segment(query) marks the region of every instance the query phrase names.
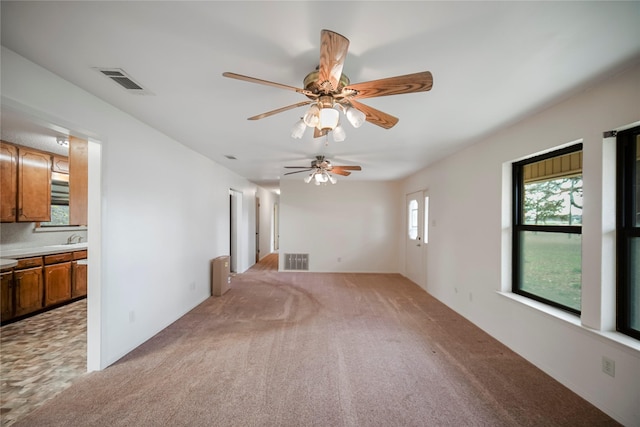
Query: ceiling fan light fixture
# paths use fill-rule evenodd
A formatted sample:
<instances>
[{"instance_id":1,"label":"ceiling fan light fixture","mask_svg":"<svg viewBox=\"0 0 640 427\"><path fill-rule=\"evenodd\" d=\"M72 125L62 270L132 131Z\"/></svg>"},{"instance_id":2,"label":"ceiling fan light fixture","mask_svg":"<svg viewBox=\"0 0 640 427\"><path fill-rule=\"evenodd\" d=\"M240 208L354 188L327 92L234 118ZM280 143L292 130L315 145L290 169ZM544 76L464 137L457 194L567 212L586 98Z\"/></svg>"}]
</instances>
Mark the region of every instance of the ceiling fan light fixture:
<instances>
[{"instance_id":1,"label":"ceiling fan light fixture","mask_svg":"<svg viewBox=\"0 0 640 427\"><path fill-rule=\"evenodd\" d=\"M295 139L301 139L305 131L307 125L305 123L303 119L300 119L299 121L295 123L292 129L291 133L291 137Z\"/></svg>"},{"instance_id":2,"label":"ceiling fan light fixture","mask_svg":"<svg viewBox=\"0 0 640 427\"><path fill-rule=\"evenodd\" d=\"M333 137L334 141L339 142L345 141L346 135L346 134L343 127L340 123L334 128L333 133Z\"/></svg>"},{"instance_id":3,"label":"ceiling fan light fixture","mask_svg":"<svg viewBox=\"0 0 640 427\"><path fill-rule=\"evenodd\" d=\"M319 114L319 122L317 126L320 130L326 130L324 129L332 130L338 125L339 117L339 113L336 109L330 108L321 108Z\"/></svg>"},{"instance_id":4,"label":"ceiling fan light fixture","mask_svg":"<svg viewBox=\"0 0 640 427\"><path fill-rule=\"evenodd\" d=\"M315 173L314 171L313 173L309 174L306 178L305 176L304 182L308 184L314 177Z\"/></svg>"},{"instance_id":5,"label":"ceiling fan light fixture","mask_svg":"<svg viewBox=\"0 0 640 427\"><path fill-rule=\"evenodd\" d=\"M328 178L331 183L331 184L335 184L337 183L337 179L330 174L327 173Z\"/></svg>"},{"instance_id":6,"label":"ceiling fan light fixture","mask_svg":"<svg viewBox=\"0 0 640 427\"><path fill-rule=\"evenodd\" d=\"M324 172L316 172L314 177L316 185L319 185L327 182L328 181L328 177L326 173Z\"/></svg>"},{"instance_id":7,"label":"ceiling fan light fixture","mask_svg":"<svg viewBox=\"0 0 640 427\"><path fill-rule=\"evenodd\" d=\"M314 104L309 107L303 118L304 123L308 126L311 127L316 127L319 123L320 117L319 119L320 111L320 110L317 105Z\"/></svg>"},{"instance_id":8,"label":"ceiling fan light fixture","mask_svg":"<svg viewBox=\"0 0 640 427\"><path fill-rule=\"evenodd\" d=\"M362 111L358 110L353 107L347 107L345 114L348 120L354 128L359 128L366 120L366 116Z\"/></svg>"}]
</instances>

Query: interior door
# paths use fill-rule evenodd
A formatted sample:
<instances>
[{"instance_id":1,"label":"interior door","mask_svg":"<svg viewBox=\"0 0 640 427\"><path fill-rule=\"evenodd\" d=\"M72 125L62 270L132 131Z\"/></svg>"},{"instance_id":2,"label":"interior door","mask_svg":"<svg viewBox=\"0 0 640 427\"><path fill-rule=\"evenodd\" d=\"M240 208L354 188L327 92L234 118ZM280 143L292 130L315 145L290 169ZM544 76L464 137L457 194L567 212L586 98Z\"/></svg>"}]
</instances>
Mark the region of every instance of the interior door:
<instances>
[{"instance_id":1,"label":"interior door","mask_svg":"<svg viewBox=\"0 0 640 427\"><path fill-rule=\"evenodd\" d=\"M241 231L240 229L242 221L242 192L231 189L230 192L230 265L230 271L235 273L239 271L241 247Z\"/></svg>"},{"instance_id":2,"label":"interior door","mask_svg":"<svg viewBox=\"0 0 640 427\"><path fill-rule=\"evenodd\" d=\"M260 261L260 199L256 196L255 203L255 258L256 263Z\"/></svg>"},{"instance_id":3,"label":"interior door","mask_svg":"<svg viewBox=\"0 0 640 427\"><path fill-rule=\"evenodd\" d=\"M425 222L425 195L424 191L417 191L406 196L406 207L405 252L406 264L405 266L406 276L415 283L425 288L426 273L425 258L426 245L424 240Z\"/></svg>"},{"instance_id":4,"label":"interior door","mask_svg":"<svg viewBox=\"0 0 640 427\"><path fill-rule=\"evenodd\" d=\"M274 237L273 235L274 241L274 251L278 251L279 249L279 206L276 202L276 204L274 204L274 212L273 216L274 226L273 225L274 233Z\"/></svg>"}]
</instances>

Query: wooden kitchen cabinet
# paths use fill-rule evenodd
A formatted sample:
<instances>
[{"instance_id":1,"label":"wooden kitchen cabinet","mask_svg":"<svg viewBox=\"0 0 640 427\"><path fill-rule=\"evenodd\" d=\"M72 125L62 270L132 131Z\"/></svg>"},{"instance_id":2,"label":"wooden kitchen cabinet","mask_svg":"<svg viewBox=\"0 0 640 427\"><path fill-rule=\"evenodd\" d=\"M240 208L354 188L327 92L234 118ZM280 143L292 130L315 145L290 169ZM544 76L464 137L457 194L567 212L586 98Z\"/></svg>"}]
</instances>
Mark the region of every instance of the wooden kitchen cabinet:
<instances>
[{"instance_id":1,"label":"wooden kitchen cabinet","mask_svg":"<svg viewBox=\"0 0 640 427\"><path fill-rule=\"evenodd\" d=\"M68 157L64 157L56 155L52 155L52 172L54 172L64 174L69 174L69 162Z\"/></svg>"},{"instance_id":2,"label":"wooden kitchen cabinet","mask_svg":"<svg viewBox=\"0 0 640 427\"><path fill-rule=\"evenodd\" d=\"M11 145L4 142L0 142L0 221L5 222L16 222L17 184L18 150L16 146Z\"/></svg>"},{"instance_id":3,"label":"wooden kitchen cabinet","mask_svg":"<svg viewBox=\"0 0 640 427\"><path fill-rule=\"evenodd\" d=\"M64 262L50 265L45 265L44 270L44 305L46 307L65 302L71 299L71 261Z\"/></svg>"},{"instance_id":4,"label":"wooden kitchen cabinet","mask_svg":"<svg viewBox=\"0 0 640 427\"><path fill-rule=\"evenodd\" d=\"M88 141L75 137L70 137L69 144L69 220L70 225L87 225L88 213Z\"/></svg>"},{"instance_id":5,"label":"wooden kitchen cabinet","mask_svg":"<svg viewBox=\"0 0 640 427\"><path fill-rule=\"evenodd\" d=\"M71 297L74 298L85 296L87 295L87 264L79 264L78 261L72 261L72 284Z\"/></svg>"},{"instance_id":6,"label":"wooden kitchen cabinet","mask_svg":"<svg viewBox=\"0 0 640 427\"><path fill-rule=\"evenodd\" d=\"M14 316L14 307L13 276L13 271L9 271L0 273L0 317L1 321L8 320Z\"/></svg>"},{"instance_id":7,"label":"wooden kitchen cabinet","mask_svg":"<svg viewBox=\"0 0 640 427\"><path fill-rule=\"evenodd\" d=\"M6 269L1 272L1 291L0 300L2 325L9 321L16 321L87 296L87 265L79 261L87 258L87 249L78 251L58 253L17 259L17 265L10 270Z\"/></svg>"},{"instance_id":8,"label":"wooden kitchen cabinet","mask_svg":"<svg viewBox=\"0 0 640 427\"><path fill-rule=\"evenodd\" d=\"M20 270L13 270L14 282L15 310L14 316L19 316L33 312L43 307L43 271L41 266Z\"/></svg>"},{"instance_id":9,"label":"wooden kitchen cabinet","mask_svg":"<svg viewBox=\"0 0 640 427\"><path fill-rule=\"evenodd\" d=\"M21 147L18 150L18 194L17 198L18 216L17 218L19 222L23 222L50 221L51 191L51 155L46 153Z\"/></svg>"},{"instance_id":10,"label":"wooden kitchen cabinet","mask_svg":"<svg viewBox=\"0 0 640 427\"><path fill-rule=\"evenodd\" d=\"M72 298L82 297L87 295L87 266L86 262L77 263L80 260L86 260L88 252L87 250L73 251L72 274Z\"/></svg>"}]
</instances>

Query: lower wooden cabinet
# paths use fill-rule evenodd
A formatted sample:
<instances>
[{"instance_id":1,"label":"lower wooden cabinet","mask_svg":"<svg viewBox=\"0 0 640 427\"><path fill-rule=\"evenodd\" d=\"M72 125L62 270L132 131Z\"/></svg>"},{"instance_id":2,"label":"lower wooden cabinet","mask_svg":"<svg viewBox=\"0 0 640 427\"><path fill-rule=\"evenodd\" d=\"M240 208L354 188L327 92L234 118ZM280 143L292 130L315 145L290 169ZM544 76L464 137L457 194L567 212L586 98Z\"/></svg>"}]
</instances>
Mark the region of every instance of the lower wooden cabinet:
<instances>
[{"instance_id":1,"label":"lower wooden cabinet","mask_svg":"<svg viewBox=\"0 0 640 427\"><path fill-rule=\"evenodd\" d=\"M45 265L44 270L44 283L45 287L44 292L44 302L46 307L70 300L71 298L71 262L65 262L51 265Z\"/></svg>"},{"instance_id":2,"label":"lower wooden cabinet","mask_svg":"<svg viewBox=\"0 0 640 427\"><path fill-rule=\"evenodd\" d=\"M80 297L87 295L87 265L73 261L72 264L72 298Z\"/></svg>"},{"instance_id":3,"label":"lower wooden cabinet","mask_svg":"<svg viewBox=\"0 0 640 427\"><path fill-rule=\"evenodd\" d=\"M10 319L14 316L13 275L13 271L9 271L0 273L0 317L2 321Z\"/></svg>"},{"instance_id":4,"label":"lower wooden cabinet","mask_svg":"<svg viewBox=\"0 0 640 427\"><path fill-rule=\"evenodd\" d=\"M0 272L1 283L0 292L0 312L1 322L14 321L32 314L70 302L75 299L85 297L87 293L87 264L78 260L87 259L87 250L55 254L18 259L17 267Z\"/></svg>"},{"instance_id":5,"label":"lower wooden cabinet","mask_svg":"<svg viewBox=\"0 0 640 427\"><path fill-rule=\"evenodd\" d=\"M22 270L14 270L13 274L14 278L15 316L20 316L43 308L43 270L41 266Z\"/></svg>"}]
</instances>

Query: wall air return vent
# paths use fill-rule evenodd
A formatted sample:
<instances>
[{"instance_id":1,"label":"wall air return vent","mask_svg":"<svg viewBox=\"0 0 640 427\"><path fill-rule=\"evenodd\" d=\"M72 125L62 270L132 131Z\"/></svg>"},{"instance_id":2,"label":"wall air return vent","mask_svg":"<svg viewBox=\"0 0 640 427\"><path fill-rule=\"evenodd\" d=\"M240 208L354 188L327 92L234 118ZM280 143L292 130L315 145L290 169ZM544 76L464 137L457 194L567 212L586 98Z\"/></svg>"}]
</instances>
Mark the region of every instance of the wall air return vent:
<instances>
[{"instance_id":1,"label":"wall air return vent","mask_svg":"<svg viewBox=\"0 0 640 427\"><path fill-rule=\"evenodd\" d=\"M288 270L307 271L309 270L308 261L308 254L290 254L284 253L285 263L284 270Z\"/></svg>"},{"instance_id":2,"label":"wall air return vent","mask_svg":"<svg viewBox=\"0 0 640 427\"><path fill-rule=\"evenodd\" d=\"M132 79L123 69L117 68L96 68L95 69L103 75L107 77L119 85L127 91L127 92L140 95L153 95L152 93L145 89L139 84Z\"/></svg>"}]
</instances>

